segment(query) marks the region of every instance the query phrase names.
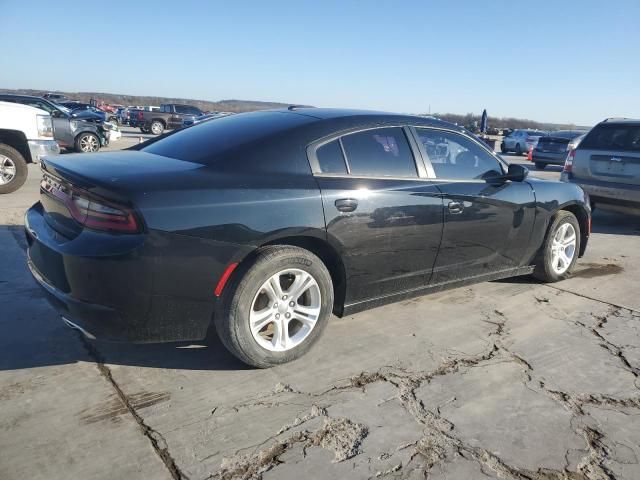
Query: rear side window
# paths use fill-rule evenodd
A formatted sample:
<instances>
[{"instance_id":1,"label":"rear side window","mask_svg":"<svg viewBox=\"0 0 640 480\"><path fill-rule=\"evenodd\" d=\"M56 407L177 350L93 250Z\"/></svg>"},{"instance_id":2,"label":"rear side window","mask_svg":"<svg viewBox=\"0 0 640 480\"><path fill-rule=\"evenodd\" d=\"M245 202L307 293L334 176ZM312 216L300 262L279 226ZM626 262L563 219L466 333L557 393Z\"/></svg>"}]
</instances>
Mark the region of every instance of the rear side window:
<instances>
[{"instance_id":1,"label":"rear side window","mask_svg":"<svg viewBox=\"0 0 640 480\"><path fill-rule=\"evenodd\" d=\"M319 147L316 151L316 156L322 173L346 174L347 170L339 140L335 140Z\"/></svg>"},{"instance_id":2,"label":"rear side window","mask_svg":"<svg viewBox=\"0 0 640 480\"><path fill-rule=\"evenodd\" d=\"M416 128L418 136L426 151L428 159L433 167L437 178L457 180L483 179L488 174L502 174L503 170L498 160L490 154L482 147L470 139L456 133L422 128Z\"/></svg>"},{"instance_id":3,"label":"rear side window","mask_svg":"<svg viewBox=\"0 0 640 480\"><path fill-rule=\"evenodd\" d=\"M406 177L418 177L414 158L403 129L398 127L391 127L368 130L343 136L341 140L344 148L351 175Z\"/></svg>"},{"instance_id":4,"label":"rear side window","mask_svg":"<svg viewBox=\"0 0 640 480\"><path fill-rule=\"evenodd\" d=\"M232 115L220 118L213 121L201 123L187 129L180 130L141 148L141 151L177 159L211 165L218 162L222 154L236 148L246 146L251 143L289 130L312 121L310 117L299 115L269 111L262 111ZM241 159L236 160L238 169L242 164ZM268 163L264 163L264 168L268 168ZM291 140L295 145L295 136Z\"/></svg>"},{"instance_id":5,"label":"rear side window","mask_svg":"<svg viewBox=\"0 0 640 480\"><path fill-rule=\"evenodd\" d=\"M599 124L584 138L580 145L582 149L625 151L632 151L636 152L640 151L640 125L608 124Z\"/></svg>"}]
</instances>

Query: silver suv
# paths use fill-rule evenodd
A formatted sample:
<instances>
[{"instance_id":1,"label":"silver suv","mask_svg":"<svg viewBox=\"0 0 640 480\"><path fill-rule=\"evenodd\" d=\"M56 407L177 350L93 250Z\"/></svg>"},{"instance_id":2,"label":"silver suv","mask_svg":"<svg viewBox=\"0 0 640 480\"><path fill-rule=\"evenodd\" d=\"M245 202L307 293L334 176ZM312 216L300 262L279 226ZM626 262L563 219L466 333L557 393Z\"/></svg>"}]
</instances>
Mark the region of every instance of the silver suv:
<instances>
[{"instance_id":1,"label":"silver suv","mask_svg":"<svg viewBox=\"0 0 640 480\"><path fill-rule=\"evenodd\" d=\"M579 184L590 196L593 207L625 213L640 214L640 120L624 119L607 119L597 125L589 132L576 149L571 151L567 157L561 177L562 181Z\"/></svg>"}]
</instances>

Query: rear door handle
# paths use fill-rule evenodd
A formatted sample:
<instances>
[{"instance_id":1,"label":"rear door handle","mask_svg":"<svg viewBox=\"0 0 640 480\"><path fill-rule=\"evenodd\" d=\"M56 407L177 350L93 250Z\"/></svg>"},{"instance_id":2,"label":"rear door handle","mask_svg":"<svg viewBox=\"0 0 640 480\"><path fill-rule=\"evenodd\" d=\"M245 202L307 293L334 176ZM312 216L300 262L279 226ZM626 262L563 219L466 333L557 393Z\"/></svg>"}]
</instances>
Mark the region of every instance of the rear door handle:
<instances>
[{"instance_id":1,"label":"rear door handle","mask_svg":"<svg viewBox=\"0 0 640 480\"><path fill-rule=\"evenodd\" d=\"M342 212L351 212L355 211L358 206L358 200L351 198L345 198L343 199L339 199L335 201L335 205L338 210Z\"/></svg>"},{"instance_id":2,"label":"rear door handle","mask_svg":"<svg viewBox=\"0 0 640 480\"><path fill-rule=\"evenodd\" d=\"M458 214L463 212L464 208L464 206L462 202L452 201L448 203L448 208L450 213L454 214Z\"/></svg>"}]
</instances>

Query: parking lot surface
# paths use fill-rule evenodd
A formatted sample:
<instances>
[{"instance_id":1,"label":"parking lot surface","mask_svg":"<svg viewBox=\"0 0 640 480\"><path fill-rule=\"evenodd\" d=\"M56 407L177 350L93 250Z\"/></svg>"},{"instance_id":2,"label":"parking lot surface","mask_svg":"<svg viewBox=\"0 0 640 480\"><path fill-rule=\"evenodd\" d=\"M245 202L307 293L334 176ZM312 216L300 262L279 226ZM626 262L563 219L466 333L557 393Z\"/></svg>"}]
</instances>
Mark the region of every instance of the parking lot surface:
<instances>
[{"instance_id":1,"label":"parking lot surface","mask_svg":"<svg viewBox=\"0 0 640 480\"><path fill-rule=\"evenodd\" d=\"M89 341L65 326L43 297L26 268L22 214L38 197L38 168L31 165L29 181L20 191L0 197L0 331L0 479L86 479L375 478L640 479L640 219L596 211L589 246L572 279L546 286L527 277L484 283L405 301L341 319L333 318L320 342L308 355L293 363L266 370L248 369L226 352L213 331L205 342L194 344L123 345ZM141 134L125 128L125 135L113 149L136 144ZM561 168L552 167L532 175L557 180ZM507 157L526 164L525 158Z\"/></svg>"}]
</instances>

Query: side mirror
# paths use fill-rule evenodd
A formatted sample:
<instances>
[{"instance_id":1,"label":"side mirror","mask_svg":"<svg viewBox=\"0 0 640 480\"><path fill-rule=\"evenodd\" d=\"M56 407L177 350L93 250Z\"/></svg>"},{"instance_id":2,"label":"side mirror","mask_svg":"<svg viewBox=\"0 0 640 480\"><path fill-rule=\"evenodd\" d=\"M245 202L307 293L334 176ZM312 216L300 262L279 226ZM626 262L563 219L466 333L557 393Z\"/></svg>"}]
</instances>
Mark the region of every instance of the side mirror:
<instances>
[{"instance_id":1,"label":"side mirror","mask_svg":"<svg viewBox=\"0 0 640 480\"><path fill-rule=\"evenodd\" d=\"M489 183L499 184L507 181L522 182L527 178L529 171L527 168L522 165L518 164L509 164L507 173L500 175L491 175L484 178ZM496 173L492 171L491 173Z\"/></svg>"}]
</instances>

